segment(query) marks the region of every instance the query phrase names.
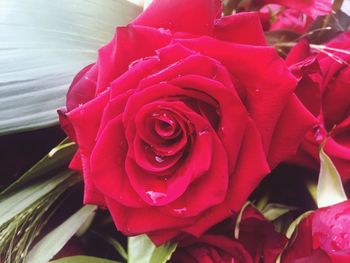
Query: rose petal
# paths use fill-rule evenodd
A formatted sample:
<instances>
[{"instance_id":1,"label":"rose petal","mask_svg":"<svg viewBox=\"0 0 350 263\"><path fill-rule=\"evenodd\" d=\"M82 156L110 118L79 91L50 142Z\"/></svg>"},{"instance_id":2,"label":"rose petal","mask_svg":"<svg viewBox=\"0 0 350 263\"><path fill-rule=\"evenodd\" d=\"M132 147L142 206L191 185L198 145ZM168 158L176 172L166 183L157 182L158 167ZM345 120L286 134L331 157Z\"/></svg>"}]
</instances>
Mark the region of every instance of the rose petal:
<instances>
[{"instance_id":1,"label":"rose petal","mask_svg":"<svg viewBox=\"0 0 350 263\"><path fill-rule=\"evenodd\" d=\"M214 30L214 36L221 40L228 41L241 44L260 45L265 46L266 42L264 34L258 13L254 12L242 12L230 16L226 16L216 20Z\"/></svg>"},{"instance_id":2,"label":"rose petal","mask_svg":"<svg viewBox=\"0 0 350 263\"><path fill-rule=\"evenodd\" d=\"M171 0L154 0L147 9L136 18L131 24L136 25L149 26L157 28L164 28L169 29L175 32L187 32L200 35L210 33L213 27L213 23L215 18L221 15L221 1L217 0L190 0L192 1L179 0L175 1Z\"/></svg>"},{"instance_id":3,"label":"rose petal","mask_svg":"<svg viewBox=\"0 0 350 263\"><path fill-rule=\"evenodd\" d=\"M131 63L139 59L155 55L155 51L170 42L171 38L171 34L149 27L132 26L130 25L126 27L118 27L117 29L115 38L109 43L100 49L97 63L99 71L97 86L97 93L101 92L111 85L109 84L126 71Z\"/></svg>"},{"instance_id":4,"label":"rose petal","mask_svg":"<svg viewBox=\"0 0 350 263\"><path fill-rule=\"evenodd\" d=\"M125 156L128 148L124 134L124 129L121 116L119 116L112 120L111 120L101 134L100 138L97 141L91 156L91 179L98 190L105 195L105 197L114 202L118 202L126 206L133 207L138 207L136 208L147 206L140 198L133 189L130 184L124 168Z\"/></svg>"},{"instance_id":5,"label":"rose petal","mask_svg":"<svg viewBox=\"0 0 350 263\"><path fill-rule=\"evenodd\" d=\"M189 39L177 40L183 45L222 62L226 67L242 84L246 88L247 98L246 105L261 134L264 145L265 151L268 151L272 137L272 132L277 123L278 119L295 88L296 80L288 70L283 60L279 57L274 48L268 47L258 47L250 48L252 46L233 44L206 37L201 37L194 40ZM256 58L259 58L259 63L256 63Z\"/></svg>"}]
</instances>

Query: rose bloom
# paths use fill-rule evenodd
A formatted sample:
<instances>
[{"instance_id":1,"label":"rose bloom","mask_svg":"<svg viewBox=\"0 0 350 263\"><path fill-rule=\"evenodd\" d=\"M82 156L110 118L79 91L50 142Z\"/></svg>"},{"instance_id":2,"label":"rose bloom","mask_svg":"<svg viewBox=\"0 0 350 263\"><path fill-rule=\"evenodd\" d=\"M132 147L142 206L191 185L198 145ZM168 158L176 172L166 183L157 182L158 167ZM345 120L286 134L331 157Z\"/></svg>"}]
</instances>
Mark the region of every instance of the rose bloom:
<instances>
[{"instance_id":1,"label":"rose bloom","mask_svg":"<svg viewBox=\"0 0 350 263\"><path fill-rule=\"evenodd\" d=\"M253 0L251 1L241 1L238 5L236 11L258 10L263 25L264 31L286 30L301 34L305 33L314 20L319 16L330 14L332 10L332 0ZM229 0L228 5L232 4L235 6L237 2L236 0Z\"/></svg>"},{"instance_id":2,"label":"rose bloom","mask_svg":"<svg viewBox=\"0 0 350 263\"><path fill-rule=\"evenodd\" d=\"M242 263L254 263L251 257L242 244L237 241L221 235L216 235L204 234L202 237L198 238L189 237L186 239L179 242L176 250L169 261L172 263L218 263L216 262L229 263L233 262Z\"/></svg>"},{"instance_id":3,"label":"rose bloom","mask_svg":"<svg viewBox=\"0 0 350 263\"><path fill-rule=\"evenodd\" d=\"M126 27L118 27L112 41L100 49L97 62L83 69L75 78L67 95L67 108L60 113L62 127L77 144L79 148L70 166L83 172L85 185L84 202L108 207L118 229L128 236L146 233L157 245L184 233L200 236L207 229L239 209L264 176L281 161L290 157L296 150L305 133L314 123L314 118L293 94L297 81L273 48L266 45L257 13L245 13L221 18L221 0L156 0L138 17Z\"/></svg>"},{"instance_id":4,"label":"rose bloom","mask_svg":"<svg viewBox=\"0 0 350 263\"><path fill-rule=\"evenodd\" d=\"M262 21L265 30L269 31L284 30L290 31L301 34L305 33L314 20L311 16L309 16L302 11L297 9L286 8L282 6L274 4L270 4L263 7L259 10L260 17Z\"/></svg>"},{"instance_id":5,"label":"rose bloom","mask_svg":"<svg viewBox=\"0 0 350 263\"><path fill-rule=\"evenodd\" d=\"M260 263L262 259L264 263L274 263L277 257L285 246L287 242L287 238L280 233L276 232L272 223L266 220L262 214L253 206L249 205L243 210L239 227L239 240L233 238L236 220L227 220L223 222L211 229L200 238L186 237L180 240L170 262L185 263L192 262L196 263L209 262L217 262Z\"/></svg>"},{"instance_id":6,"label":"rose bloom","mask_svg":"<svg viewBox=\"0 0 350 263\"><path fill-rule=\"evenodd\" d=\"M310 214L299 224L287 248L283 253L281 262L285 263L302 262L338 263L346 263L350 262L350 201L346 201L332 206L321 208Z\"/></svg>"},{"instance_id":7,"label":"rose bloom","mask_svg":"<svg viewBox=\"0 0 350 263\"><path fill-rule=\"evenodd\" d=\"M266 5L260 8L259 13L265 30L271 31L282 30L286 30L301 34L305 33L309 27L315 20L318 16L326 15L332 12L332 1L328 0L311 0L307 1L303 0L299 1L275 0L255 0L255 4L261 5L266 4Z\"/></svg>"},{"instance_id":8,"label":"rose bloom","mask_svg":"<svg viewBox=\"0 0 350 263\"><path fill-rule=\"evenodd\" d=\"M350 168L349 164L350 160L350 68L348 63L350 63L350 33L345 33L340 35L326 45L332 49L342 49L345 51L339 52L328 50L316 54L310 50L309 45L306 40L301 41L291 52L287 58L287 62L294 73L300 80L296 92L297 95L313 114L318 117L319 123L306 136L295 161L300 164L317 169L319 166L319 157L318 153L320 144L328 137L324 148L327 155L329 155L337 168L344 181L350 179Z\"/></svg>"}]
</instances>

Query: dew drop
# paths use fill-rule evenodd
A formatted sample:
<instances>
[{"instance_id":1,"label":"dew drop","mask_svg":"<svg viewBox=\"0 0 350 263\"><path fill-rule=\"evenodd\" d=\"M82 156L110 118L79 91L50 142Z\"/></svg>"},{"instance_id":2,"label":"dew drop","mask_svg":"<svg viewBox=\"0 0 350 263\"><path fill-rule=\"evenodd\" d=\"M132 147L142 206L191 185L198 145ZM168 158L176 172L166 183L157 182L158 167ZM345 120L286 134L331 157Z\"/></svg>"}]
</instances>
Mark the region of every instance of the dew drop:
<instances>
[{"instance_id":1,"label":"dew drop","mask_svg":"<svg viewBox=\"0 0 350 263\"><path fill-rule=\"evenodd\" d=\"M220 136L223 136L225 131L225 128L223 127L219 127L219 128L218 132Z\"/></svg>"},{"instance_id":2,"label":"dew drop","mask_svg":"<svg viewBox=\"0 0 350 263\"><path fill-rule=\"evenodd\" d=\"M147 191L146 194L152 201L154 205L155 204L162 199L163 199L168 196L164 193L152 191Z\"/></svg>"},{"instance_id":3,"label":"dew drop","mask_svg":"<svg viewBox=\"0 0 350 263\"><path fill-rule=\"evenodd\" d=\"M260 93L260 89L256 88L258 89L255 89L256 94L257 93Z\"/></svg>"},{"instance_id":4,"label":"dew drop","mask_svg":"<svg viewBox=\"0 0 350 263\"><path fill-rule=\"evenodd\" d=\"M205 135L209 133L208 128L207 127L203 129L198 132L198 135L201 136Z\"/></svg>"},{"instance_id":5,"label":"dew drop","mask_svg":"<svg viewBox=\"0 0 350 263\"><path fill-rule=\"evenodd\" d=\"M145 59L142 58L138 59L130 63L128 69L130 69L140 62L144 60Z\"/></svg>"},{"instance_id":6,"label":"dew drop","mask_svg":"<svg viewBox=\"0 0 350 263\"><path fill-rule=\"evenodd\" d=\"M187 208L186 207L182 207L184 208L173 209L174 213L175 213L179 215L184 214L186 211L187 213Z\"/></svg>"},{"instance_id":7,"label":"dew drop","mask_svg":"<svg viewBox=\"0 0 350 263\"><path fill-rule=\"evenodd\" d=\"M322 142L324 139L324 137L320 130L321 129L319 129L315 132L314 137L317 142Z\"/></svg>"},{"instance_id":8,"label":"dew drop","mask_svg":"<svg viewBox=\"0 0 350 263\"><path fill-rule=\"evenodd\" d=\"M156 155L155 158L156 162L161 163L165 162L164 161L164 159L160 156Z\"/></svg>"}]
</instances>

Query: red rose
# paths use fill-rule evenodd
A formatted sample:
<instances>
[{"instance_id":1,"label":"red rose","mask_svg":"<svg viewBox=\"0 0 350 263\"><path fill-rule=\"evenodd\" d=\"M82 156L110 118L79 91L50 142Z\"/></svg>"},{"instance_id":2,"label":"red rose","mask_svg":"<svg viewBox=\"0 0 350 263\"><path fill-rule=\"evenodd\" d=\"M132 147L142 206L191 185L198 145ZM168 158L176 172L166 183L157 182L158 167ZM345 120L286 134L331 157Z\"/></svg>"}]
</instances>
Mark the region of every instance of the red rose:
<instances>
[{"instance_id":1,"label":"red rose","mask_svg":"<svg viewBox=\"0 0 350 263\"><path fill-rule=\"evenodd\" d=\"M245 263L250 262L260 263L262 258L264 263L274 263L277 257L285 246L287 242L287 238L280 233L276 232L272 223L266 220L262 214L258 210L252 206L248 206L243 210L239 226L239 239L234 239L235 220L227 220L215 226L198 239L188 236L179 241L178 247L172 258L172 262L234 262L241 262Z\"/></svg>"},{"instance_id":2,"label":"red rose","mask_svg":"<svg viewBox=\"0 0 350 263\"><path fill-rule=\"evenodd\" d=\"M335 205L319 209L302 220L298 227L287 248L284 252L282 258L282 263L299 262L345 263L350 262L350 201L346 201Z\"/></svg>"},{"instance_id":3,"label":"red rose","mask_svg":"<svg viewBox=\"0 0 350 263\"><path fill-rule=\"evenodd\" d=\"M301 34L304 34L315 19L319 16L329 14L332 10L332 1L328 0L323 0L319 1L311 0L307 1L303 0L299 1L275 0L256 0L252 3L256 5L255 8L259 8L259 13L265 30L267 31L286 30Z\"/></svg>"},{"instance_id":4,"label":"red rose","mask_svg":"<svg viewBox=\"0 0 350 263\"><path fill-rule=\"evenodd\" d=\"M128 26L118 28L115 38L107 45L100 49L97 63L82 70L75 79L67 95L67 112L61 115L61 124L72 139L77 142L79 148L71 167L82 168L85 184L85 202L105 206L110 210L118 229L127 235L147 233L155 243L159 244L183 232L198 236L210 227L238 210L263 177L280 162L295 152L300 140L314 120L294 95L296 81L272 47L267 47L257 13L247 13L221 18L221 0L155 0L150 7Z\"/></svg>"},{"instance_id":5,"label":"red rose","mask_svg":"<svg viewBox=\"0 0 350 263\"><path fill-rule=\"evenodd\" d=\"M348 63L350 62L350 33L343 33L327 44L328 48L316 55L310 51L309 44L305 41L301 41L291 52L287 60L288 64L291 65L291 69L300 80L296 93L302 101L319 120L319 124L311 131L307 135L298 154L296 161L301 164L316 168L319 168L318 157L319 146L328 135L329 137L325 145L325 151L335 164L340 174L344 180L350 179L350 170L349 166L350 158L350 68ZM331 49L343 49L343 52L336 52Z\"/></svg>"},{"instance_id":6,"label":"red rose","mask_svg":"<svg viewBox=\"0 0 350 263\"><path fill-rule=\"evenodd\" d=\"M221 235L214 235L206 234L201 237L197 239L189 237L179 242L176 250L172 256L170 262L177 263L227 263L235 262L240 263L253 263L252 259L248 253L245 249L242 244L237 241Z\"/></svg>"},{"instance_id":7,"label":"red rose","mask_svg":"<svg viewBox=\"0 0 350 263\"><path fill-rule=\"evenodd\" d=\"M278 256L281 252L287 242L287 238L283 234L276 232L273 223L268 221L258 210L251 206L248 206L244 211L242 215L240 226L239 236L239 240L244 246L253 258L253 262L260 263L262 258L264 263L275 263Z\"/></svg>"},{"instance_id":8,"label":"red rose","mask_svg":"<svg viewBox=\"0 0 350 263\"><path fill-rule=\"evenodd\" d=\"M276 4L292 9L298 10L311 17L314 19L318 16L329 14L332 10L332 1L330 0L292 0L294 1L288 0L253 0L254 3L262 5L271 4Z\"/></svg>"}]
</instances>

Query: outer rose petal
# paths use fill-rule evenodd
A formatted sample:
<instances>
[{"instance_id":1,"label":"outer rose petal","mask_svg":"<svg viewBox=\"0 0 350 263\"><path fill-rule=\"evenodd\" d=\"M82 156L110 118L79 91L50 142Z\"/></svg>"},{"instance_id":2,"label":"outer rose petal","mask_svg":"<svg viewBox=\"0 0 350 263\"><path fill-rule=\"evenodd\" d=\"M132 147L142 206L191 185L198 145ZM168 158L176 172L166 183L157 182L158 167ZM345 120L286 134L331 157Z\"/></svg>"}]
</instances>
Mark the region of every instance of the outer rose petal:
<instances>
[{"instance_id":1,"label":"outer rose petal","mask_svg":"<svg viewBox=\"0 0 350 263\"><path fill-rule=\"evenodd\" d=\"M276 167L280 159L287 159L291 157L297 150L301 141L309 129L317 123L317 119L308 111L294 94L293 94L282 114L275 130L268 157L269 163L271 167ZM300 125L294 125L297 121Z\"/></svg>"},{"instance_id":2,"label":"outer rose petal","mask_svg":"<svg viewBox=\"0 0 350 263\"><path fill-rule=\"evenodd\" d=\"M118 27L115 36L112 41L100 49L97 63L99 71L97 86L97 93L101 92L111 85L109 84L126 71L133 62L142 58L155 55L155 50L164 46L170 42L171 36L169 32L164 31L160 31L154 28L149 27L133 26L130 25L126 27Z\"/></svg>"},{"instance_id":3,"label":"outer rose petal","mask_svg":"<svg viewBox=\"0 0 350 263\"><path fill-rule=\"evenodd\" d=\"M303 11L294 9L287 9L282 11L282 12L278 14L276 20L271 24L270 31L279 30L287 30L298 33L302 34L305 33L313 21L311 17L306 15Z\"/></svg>"},{"instance_id":4,"label":"outer rose petal","mask_svg":"<svg viewBox=\"0 0 350 263\"><path fill-rule=\"evenodd\" d=\"M107 92L102 94L98 97L92 100L80 107L76 108L72 111L66 114L69 120L73 125L76 136L76 141L79 147L79 150L81 157L84 179L84 203L101 203L101 198L97 192L91 180L90 169L90 158L91 152L94 146L96 136L99 128L100 120L104 107L109 97L109 93Z\"/></svg>"},{"instance_id":5,"label":"outer rose petal","mask_svg":"<svg viewBox=\"0 0 350 263\"><path fill-rule=\"evenodd\" d=\"M132 22L133 25L138 25L169 29L174 32L186 32L200 35L211 33L215 18L221 15L221 0L193 0L189 1L185 0L154 0L149 7Z\"/></svg>"},{"instance_id":6,"label":"outer rose petal","mask_svg":"<svg viewBox=\"0 0 350 263\"><path fill-rule=\"evenodd\" d=\"M245 13L240 13L230 16L226 16L216 20L214 30L214 36L219 39L231 42L245 44L256 45L260 45L265 46L266 42L264 34L258 13L250 12Z\"/></svg>"},{"instance_id":7,"label":"outer rose petal","mask_svg":"<svg viewBox=\"0 0 350 263\"><path fill-rule=\"evenodd\" d=\"M75 77L67 93L67 100L66 104L67 106L67 110L70 111L82 104L87 102L94 98L96 90L96 83L97 79L98 71L96 64L91 64L82 69Z\"/></svg>"}]
</instances>

